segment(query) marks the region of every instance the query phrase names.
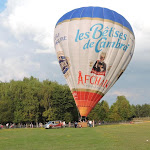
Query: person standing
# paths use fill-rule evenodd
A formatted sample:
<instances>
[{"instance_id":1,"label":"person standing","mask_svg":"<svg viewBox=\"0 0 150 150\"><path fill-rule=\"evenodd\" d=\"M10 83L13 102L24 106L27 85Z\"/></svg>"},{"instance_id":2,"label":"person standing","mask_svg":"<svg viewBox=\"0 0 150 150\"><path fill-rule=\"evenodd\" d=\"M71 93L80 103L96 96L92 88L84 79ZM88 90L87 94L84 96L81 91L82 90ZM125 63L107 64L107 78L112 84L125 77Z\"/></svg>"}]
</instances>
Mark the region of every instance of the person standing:
<instances>
[{"instance_id":1,"label":"person standing","mask_svg":"<svg viewBox=\"0 0 150 150\"><path fill-rule=\"evenodd\" d=\"M66 124L64 120L63 123L63 128L65 128Z\"/></svg>"},{"instance_id":2,"label":"person standing","mask_svg":"<svg viewBox=\"0 0 150 150\"><path fill-rule=\"evenodd\" d=\"M69 129L71 126L71 122L69 122Z\"/></svg>"},{"instance_id":3,"label":"person standing","mask_svg":"<svg viewBox=\"0 0 150 150\"><path fill-rule=\"evenodd\" d=\"M76 121L75 121L74 125L75 127L76 129L78 124Z\"/></svg>"},{"instance_id":4,"label":"person standing","mask_svg":"<svg viewBox=\"0 0 150 150\"><path fill-rule=\"evenodd\" d=\"M89 123L89 127L92 127L92 121L90 119Z\"/></svg>"},{"instance_id":5,"label":"person standing","mask_svg":"<svg viewBox=\"0 0 150 150\"><path fill-rule=\"evenodd\" d=\"M93 119L93 128L95 124L94 120Z\"/></svg>"},{"instance_id":6,"label":"person standing","mask_svg":"<svg viewBox=\"0 0 150 150\"><path fill-rule=\"evenodd\" d=\"M6 126L6 128L9 128L9 123L7 123Z\"/></svg>"}]
</instances>

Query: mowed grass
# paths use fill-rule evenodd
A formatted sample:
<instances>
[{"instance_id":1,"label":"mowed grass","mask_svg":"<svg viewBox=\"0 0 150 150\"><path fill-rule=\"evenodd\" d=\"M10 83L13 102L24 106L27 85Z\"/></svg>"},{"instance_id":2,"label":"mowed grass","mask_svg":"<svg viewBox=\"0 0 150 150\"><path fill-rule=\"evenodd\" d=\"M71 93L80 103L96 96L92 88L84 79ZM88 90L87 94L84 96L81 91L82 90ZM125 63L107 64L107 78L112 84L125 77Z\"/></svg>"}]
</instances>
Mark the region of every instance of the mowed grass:
<instances>
[{"instance_id":1,"label":"mowed grass","mask_svg":"<svg viewBox=\"0 0 150 150\"><path fill-rule=\"evenodd\" d=\"M28 129L30 128L24 129L4 129L0 130L0 150L150 150L150 123L141 123L139 124L109 125L105 125L93 128L73 128L53 129L49 129L47 130L42 128Z\"/></svg>"}]
</instances>

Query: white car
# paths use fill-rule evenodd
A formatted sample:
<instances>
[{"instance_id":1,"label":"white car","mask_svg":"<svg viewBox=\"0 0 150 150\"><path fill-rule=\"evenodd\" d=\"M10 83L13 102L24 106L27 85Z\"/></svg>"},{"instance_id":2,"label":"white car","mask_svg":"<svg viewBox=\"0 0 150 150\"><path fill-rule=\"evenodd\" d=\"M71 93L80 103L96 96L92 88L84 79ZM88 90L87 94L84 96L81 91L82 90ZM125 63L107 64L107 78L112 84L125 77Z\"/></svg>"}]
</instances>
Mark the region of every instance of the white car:
<instances>
[{"instance_id":1,"label":"white car","mask_svg":"<svg viewBox=\"0 0 150 150\"><path fill-rule=\"evenodd\" d=\"M59 121L50 121L46 124L45 125L45 129L56 128L62 128L63 127L62 122L58 120Z\"/></svg>"}]
</instances>

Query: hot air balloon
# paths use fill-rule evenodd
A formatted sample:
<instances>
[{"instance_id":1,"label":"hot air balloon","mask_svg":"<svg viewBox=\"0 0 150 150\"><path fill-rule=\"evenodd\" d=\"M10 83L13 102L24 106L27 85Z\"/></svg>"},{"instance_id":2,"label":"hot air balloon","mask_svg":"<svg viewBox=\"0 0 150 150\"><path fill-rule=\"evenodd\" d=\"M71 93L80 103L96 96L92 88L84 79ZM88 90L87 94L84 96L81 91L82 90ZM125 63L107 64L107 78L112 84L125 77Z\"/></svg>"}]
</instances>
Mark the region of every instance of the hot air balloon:
<instances>
[{"instance_id":1,"label":"hot air balloon","mask_svg":"<svg viewBox=\"0 0 150 150\"><path fill-rule=\"evenodd\" d=\"M58 21L55 28L54 39L54 43L57 55L58 60L62 71L66 79L71 91L75 101L77 107L80 113L81 117L86 117L95 106L100 100L109 90L114 84L122 74L125 70L131 59L134 51L135 37L132 28L127 20L123 16L112 10L106 8L96 7L81 7L83 8L78 8L71 11L62 16Z\"/></svg>"}]
</instances>

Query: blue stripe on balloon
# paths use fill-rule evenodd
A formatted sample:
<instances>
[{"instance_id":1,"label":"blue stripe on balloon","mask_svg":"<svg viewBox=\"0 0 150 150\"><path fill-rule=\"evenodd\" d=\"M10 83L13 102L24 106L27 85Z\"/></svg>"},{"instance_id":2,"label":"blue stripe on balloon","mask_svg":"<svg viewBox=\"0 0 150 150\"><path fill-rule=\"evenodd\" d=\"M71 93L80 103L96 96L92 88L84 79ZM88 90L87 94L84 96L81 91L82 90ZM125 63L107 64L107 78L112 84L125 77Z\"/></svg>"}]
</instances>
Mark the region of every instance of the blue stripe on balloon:
<instances>
[{"instance_id":1,"label":"blue stripe on balloon","mask_svg":"<svg viewBox=\"0 0 150 150\"><path fill-rule=\"evenodd\" d=\"M87 7L83 9L81 16L81 18L84 17L88 17L92 18L93 7Z\"/></svg>"},{"instance_id":2,"label":"blue stripe on balloon","mask_svg":"<svg viewBox=\"0 0 150 150\"><path fill-rule=\"evenodd\" d=\"M81 15L84 9L85 8L77 8L79 9L75 9L74 13L72 14L71 19L76 18L81 18Z\"/></svg>"},{"instance_id":3,"label":"blue stripe on balloon","mask_svg":"<svg viewBox=\"0 0 150 150\"><path fill-rule=\"evenodd\" d=\"M77 18L81 18L85 17L96 18L106 19L119 23L124 26L128 28L131 32L133 32L132 28L128 21L121 15L116 12L106 8L98 7L81 7L83 8L78 8L71 11L62 16L58 21L56 25L59 23L63 22L63 21L72 19Z\"/></svg>"},{"instance_id":4,"label":"blue stripe on balloon","mask_svg":"<svg viewBox=\"0 0 150 150\"><path fill-rule=\"evenodd\" d=\"M104 8L98 7L94 7L93 14L93 18L104 18L103 9Z\"/></svg>"},{"instance_id":5,"label":"blue stripe on balloon","mask_svg":"<svg viewBox=\"0 0 150 150\"><path fill-rule=\"evenodd\" d=\"M112 20L115 21L115 17L112 10L106 8L102 9L104 10L104 19Z\"/></svg>"}]
</instances>

